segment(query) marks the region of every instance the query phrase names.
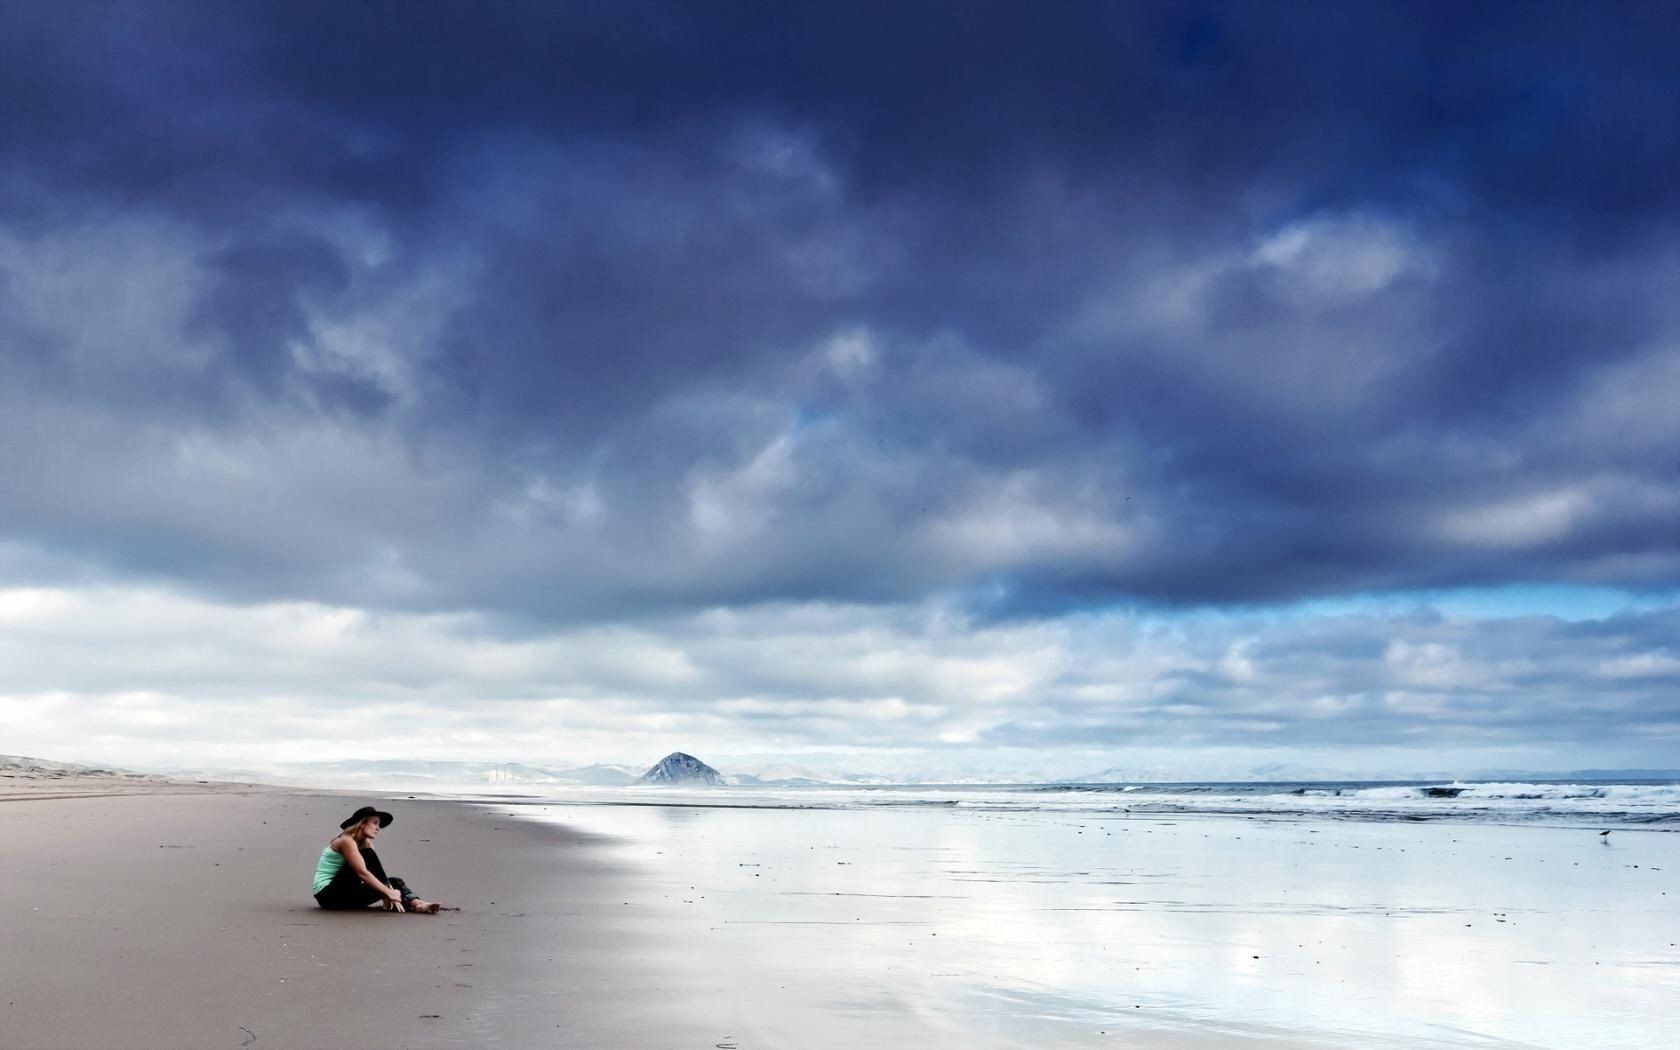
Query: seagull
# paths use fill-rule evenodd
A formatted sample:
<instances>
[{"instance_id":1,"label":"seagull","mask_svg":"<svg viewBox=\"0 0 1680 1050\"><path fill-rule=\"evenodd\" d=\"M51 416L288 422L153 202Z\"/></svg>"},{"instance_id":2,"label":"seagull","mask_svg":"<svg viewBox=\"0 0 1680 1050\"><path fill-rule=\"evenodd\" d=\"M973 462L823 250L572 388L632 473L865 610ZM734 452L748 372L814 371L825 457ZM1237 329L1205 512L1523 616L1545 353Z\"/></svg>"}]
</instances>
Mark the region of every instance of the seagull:
<instances>
[{"instance_id":1,"label":"seagull","mask_svg":"<svg viewBox=\"0 0 1680 1050\"><path fill-rule=\"evenodd\" d=\"M1599 833L1599 836L1604 844L1608 845L1608 837L1611 833L1611 830L1605 830Z\"/></svg>"}]
</instances>

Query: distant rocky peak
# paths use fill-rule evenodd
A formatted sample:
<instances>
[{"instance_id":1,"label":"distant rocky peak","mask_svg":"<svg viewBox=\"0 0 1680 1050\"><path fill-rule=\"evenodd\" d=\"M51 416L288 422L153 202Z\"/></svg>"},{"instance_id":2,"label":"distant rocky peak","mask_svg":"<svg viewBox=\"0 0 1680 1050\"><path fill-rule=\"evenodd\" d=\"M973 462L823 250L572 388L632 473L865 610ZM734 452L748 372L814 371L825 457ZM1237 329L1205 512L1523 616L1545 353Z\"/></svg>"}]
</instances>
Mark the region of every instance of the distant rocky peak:
<instances>
[{"instance_id":1,"label":"distant rocky peak","mask_svg":"<svg viewBox=\"0 0 1680 1050\"><path fill-rule=\"evenodd\" d=\"M725 783L721 773L693 756L680 752L673 752L654 765L637 780L637 784L670 785L699 785L720 786Z\"/></svg>"}]
</instances>

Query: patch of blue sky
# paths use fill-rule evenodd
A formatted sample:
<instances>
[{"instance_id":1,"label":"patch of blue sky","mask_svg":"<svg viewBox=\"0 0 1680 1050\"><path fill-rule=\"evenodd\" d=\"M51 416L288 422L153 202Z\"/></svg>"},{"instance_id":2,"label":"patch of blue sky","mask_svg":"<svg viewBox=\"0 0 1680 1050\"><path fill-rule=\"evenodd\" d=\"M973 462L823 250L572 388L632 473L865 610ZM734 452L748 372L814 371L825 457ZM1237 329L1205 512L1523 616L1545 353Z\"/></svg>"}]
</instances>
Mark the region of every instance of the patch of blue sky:
<instances>
[{"instance_id":1,"label":"patch of blue sky","mask_svg":"<svg viewBox=\"0 0 1680 1050\"><path fill-rule=\"evenodd\" d=\"M1344 616L1403 616L1428 610L1446 616L1476 619L1507 619L1548 616L1572 622L1599 620L1622 613L1641 612L1680 607L1680 590L1635 592L1613 588L1558 584L1529 584L1500 587L1364 593L1275 604L1200 606L1177 608L1111 605L1072 614L1071 619L1100 620L1120 615L1143 627L1174 628L1259 621L1283 622Z\"/></svg>"},{"instance_id":2,"label":"patch of blue sky","mask_svg":"<svg viewBox=\"0 0 1680 1050\"><path fill-rule=\"evenodd\" d=\"M840 417L840 413L831 408L802 405L796 407L789 429L795 433L826 426Z\"/></svg>"},{"instance_id":3,"label":"patch of blue sky","mask_svg":"<svg viewBox=\"0 0 1680 1050\"><path fill-rule=\"evenodd\" d=\"M1304 602L1298 606L1307 616L1368 613L1402 613L1423 608L1435 610L1445 615L1494 619L1548 616L1575 622L1602 619L1624 612L1640 612L1680 605L1680 591L1637 593L1614 588L1558 584L1525 584L1491 588L1410 591L1375 595L1361 595Z\"/></svg>"}]
</instances>

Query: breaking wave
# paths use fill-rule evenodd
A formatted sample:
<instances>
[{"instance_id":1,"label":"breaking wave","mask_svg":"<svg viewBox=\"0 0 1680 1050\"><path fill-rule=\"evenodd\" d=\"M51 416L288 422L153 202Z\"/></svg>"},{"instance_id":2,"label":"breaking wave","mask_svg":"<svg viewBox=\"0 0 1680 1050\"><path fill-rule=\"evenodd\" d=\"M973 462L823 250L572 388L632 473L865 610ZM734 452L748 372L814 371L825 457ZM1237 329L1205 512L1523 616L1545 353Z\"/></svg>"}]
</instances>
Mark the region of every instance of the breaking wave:
<instances>
[{"instance_id":1,"label":"breaking wave","mask_svg":"<svg viewBox=\"0 0 1680 1050\"><path fill-rule=\"evenodd\" d=\"M1279 784L1119 784L1047 786L1036 789L1052 799L1061 796L1083 796L1088 803L1103 796L1118 796L1116 803L1126 810L1149 812L1249 814L1375 820L1485 820L1574 824L1680 825L1680 783L1669 781L1604 782L1495 782L1451 781L1394 783L1334 782Z\"/></svg>"},{"instance_id":2,"label":"breaking wave","mask_svg":"<svg viewBox=\"0 0 1680 1050\"><path fill-rule=\"evenodd\" d=\"M1293 820L1492 822L1680 831L1680 781L1528 782L1439 781L1435 782L1342 782L1140 783L912 786L765 785L694 789L667 789L565 788L505 801L541 802L547 796L587 805L646 805L703 808L768 808L830 810L934 807L1006 813L1198 814Z\"/></svg>"}]
</instances>

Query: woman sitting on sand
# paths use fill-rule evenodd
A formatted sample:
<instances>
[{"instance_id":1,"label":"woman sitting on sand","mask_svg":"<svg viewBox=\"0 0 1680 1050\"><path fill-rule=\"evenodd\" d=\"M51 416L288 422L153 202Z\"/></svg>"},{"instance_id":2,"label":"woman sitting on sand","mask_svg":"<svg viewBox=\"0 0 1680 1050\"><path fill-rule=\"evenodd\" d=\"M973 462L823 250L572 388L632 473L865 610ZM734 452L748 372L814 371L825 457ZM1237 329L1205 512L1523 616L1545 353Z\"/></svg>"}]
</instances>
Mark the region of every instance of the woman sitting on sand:
<instances>
[{"instance_id":1,"label":"woman sitting on sand","mask_svg":"<svg viewBox=\"0 0 1680 1050\"><path fill-rule=\"evenodd\" d=\"M413 893L401 878L387 876L371 843L395 818L390 814L365 805L341 824L341 833L333 838L321 854L314 880L314 898L323 909L362 909L379 902L385 909L430 914L440 910L440 904L423 900Z\"/></svg>"}]
</instances>

